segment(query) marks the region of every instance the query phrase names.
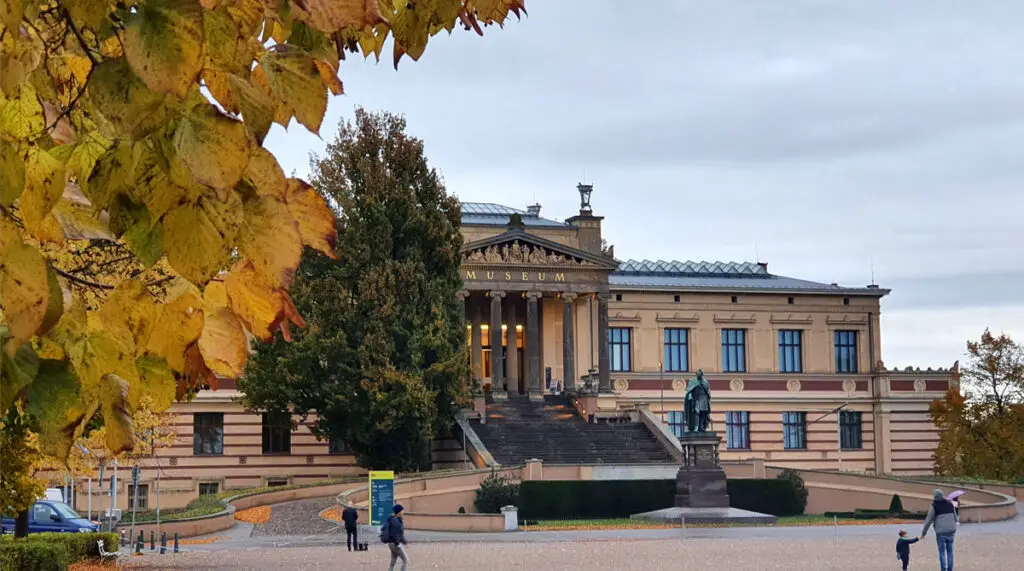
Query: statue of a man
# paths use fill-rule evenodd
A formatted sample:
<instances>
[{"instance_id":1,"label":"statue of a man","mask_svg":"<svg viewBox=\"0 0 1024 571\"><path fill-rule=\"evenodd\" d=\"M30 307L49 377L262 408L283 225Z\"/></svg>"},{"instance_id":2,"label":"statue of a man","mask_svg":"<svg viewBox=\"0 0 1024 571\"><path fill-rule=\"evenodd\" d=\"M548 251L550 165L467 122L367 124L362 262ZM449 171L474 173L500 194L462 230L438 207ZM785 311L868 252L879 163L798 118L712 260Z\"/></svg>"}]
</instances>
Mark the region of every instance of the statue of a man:
<instances>
[{"instance_id":1,"label":"statue of a man","mask_svg":"<svg viewBox=\"0 0 1024 571\"><path fill-rule=\"evenodd\" d=\"M711 400L710 385L704 377L703 372L700 368L695 378L690 379L687 385L684 404L684 414L686 422L686 432L706 432L710 421L711 407Z\"/></svg>"}]
</instances>

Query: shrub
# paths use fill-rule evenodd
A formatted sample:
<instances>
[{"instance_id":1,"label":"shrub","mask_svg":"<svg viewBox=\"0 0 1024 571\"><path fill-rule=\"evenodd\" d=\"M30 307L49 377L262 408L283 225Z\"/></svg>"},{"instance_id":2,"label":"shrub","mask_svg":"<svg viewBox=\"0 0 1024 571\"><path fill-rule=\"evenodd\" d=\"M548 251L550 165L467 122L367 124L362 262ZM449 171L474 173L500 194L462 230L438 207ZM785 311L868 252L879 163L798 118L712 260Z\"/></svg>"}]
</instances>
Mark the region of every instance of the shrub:
<instances>
[{"instance_id":1,"label":"shrub","mask_svg":"<svg viewBox=\"0 0 1024 571\"><path fill-rule=\"evenodd\" d=\"M500 513L501 507L512 505L519 505L520 497L520 485L506 476L502 476L492 473L481 484L476 492L474 505L479 513Z\"/></svg>"},{"instance_id":2,"label":"shrub","mask_svg":"<svg viewBox=\"0 0 1024 571\"><path fill-rule=\"evenodd\" d=\"M70 557L64 544L26 539L13 540L0 543L0 571L66 571L70 562Z\"/></svg>"},{"instance_id":3,"label":"shrub","mask_svg":"<svg viewBox=\"0 0 1024 571\"><path fill-rule=\"evenodd\" d=\"M461 514L465 514L466 512L466 510L464 506L459 506L457 513Z\"/></svg>"},{"instance_id":4,"label":"shrub","mask_svg":"<svg viewBox=\"0 0 1024 571\"><path fill-rule=\"evenodd\" d=\"M793 481L789 479L776 478L777 479L739 479L727 481L727 490L730 497L730 506L737 508L781 517L799 515L805 511L806 498L801 502L800 495L797 487Z\"/></svg>"},{"instance_id":5,"label":"shrub","mask_svg":"<svg viewBox=\"0 0 1024 571\"><path fill-rule=\"evenodd\" d=\"M807 489L803 478L797 471L789 469L784 469L777 477L778 480L784 480L790 482L794 489L799 507L799 511L796 515L803 514L806 510L807 502L809 493Z\"/></svg>"},{"instance_id":6,"label":"shrub","mask_svg":"<svg viewBox=\"0 0 1024 571\"><path fill-rule=\"evenodd\" d=\"M602 519L625 518L633 514L665 508L673 505L676 486L675 480L591 480L587 481L528 481L521 484L520 499L520 520L561 519Z\"/></svg>"},{"instance_id":7,"label":"shrub","mask_svg":"<svg viewBox=\"0 0 1024 571\"><path fill-rule=\"evenodd\" d=\"M891 514L899 514L905 512L902 502L901 498L898 494L894 494L891 500L888 511Z\"/></svg>"},{"instance_id":8,"label":"shrub","mask_svg":"<svg viewBox=\"0 0 1024 571\"><path fill-rule=\"evenodd\" d=\"M62 545L67 552L71 563L90 558L100 558L97 541L101 540L105 541L106 550L116 551L119 541L118 533L102 532L96 533L46 533L30 534L25 541L38 542Z\"/></svg>"}]
</instances>

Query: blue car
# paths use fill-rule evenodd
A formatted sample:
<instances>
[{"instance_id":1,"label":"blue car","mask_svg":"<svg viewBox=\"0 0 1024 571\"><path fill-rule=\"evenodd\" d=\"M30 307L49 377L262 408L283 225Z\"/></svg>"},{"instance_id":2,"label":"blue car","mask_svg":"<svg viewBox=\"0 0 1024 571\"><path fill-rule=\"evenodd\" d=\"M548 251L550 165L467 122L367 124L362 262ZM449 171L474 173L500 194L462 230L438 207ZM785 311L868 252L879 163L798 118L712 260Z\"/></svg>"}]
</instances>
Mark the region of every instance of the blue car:
<instances>
[{"instance_id":1,"label":"blue car","mask_svg":"<svg viewBox=\"0 0 1024 571\"><path fill-rule=\"evenodd\" d=\"M51 500L39 500L33 506L29 513L29 526L28 533L59 532L94 532L99 531L99 525L82 517L65 503ZM4 534L13 534L15 529L15 519L4 516L0 521L0 528Z\"/></svg>"}]
</instances>

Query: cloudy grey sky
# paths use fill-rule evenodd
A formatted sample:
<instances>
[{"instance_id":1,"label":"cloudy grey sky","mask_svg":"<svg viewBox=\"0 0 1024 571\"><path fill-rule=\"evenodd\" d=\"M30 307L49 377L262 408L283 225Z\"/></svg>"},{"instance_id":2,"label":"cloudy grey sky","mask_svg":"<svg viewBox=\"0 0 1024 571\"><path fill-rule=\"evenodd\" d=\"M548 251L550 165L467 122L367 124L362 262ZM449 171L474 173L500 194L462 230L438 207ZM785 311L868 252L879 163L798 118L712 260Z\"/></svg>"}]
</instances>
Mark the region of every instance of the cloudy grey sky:
<instances>
[{"instance_id":1,"label":"cloudy grey sky","mask_svg":"<svg viewBox=\"0 0 1024 571\"><path fill-rule=\"evenodd\" d=\"M986 327L1024 337L1024 254L1020 218L1024 202L1024 41L1020 37L1024 6L1002 0L962 2L927 0L752 0L623 2L618 0L527 0L530 17L479 37L462 31L433 39L420 63L404 60L397 73L388 62L344 61L341 73L347 94L331 100L320 139L294 123L289 133L276 127L267 143L287 171L306 175L309 152L320 152L356 105L405 114L412 134L424 139L430 160L444 175L449 190L464 200L496 202L522 208L536 199L547 217L565 219L578 209L577 181L594 183L593 209L605 218L605 234L619 258L753 261L756 253L775 274L861 286L872 280L895 291L883 301L883 357L887 365L949 366Z\"/></svg>"}]
</instances>

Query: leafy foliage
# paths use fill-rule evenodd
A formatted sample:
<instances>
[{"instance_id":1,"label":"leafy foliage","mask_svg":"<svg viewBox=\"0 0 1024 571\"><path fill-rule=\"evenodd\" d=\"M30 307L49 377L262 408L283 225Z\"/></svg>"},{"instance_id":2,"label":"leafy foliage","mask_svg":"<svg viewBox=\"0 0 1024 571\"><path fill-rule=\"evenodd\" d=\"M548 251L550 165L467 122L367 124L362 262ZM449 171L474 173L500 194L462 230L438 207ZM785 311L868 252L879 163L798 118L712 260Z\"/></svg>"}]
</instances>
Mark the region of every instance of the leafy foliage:
<instances>
[{"instance_id":1,"label":"leafy foliage","mask_svg":"<svg viewBox=\"0 0 1024 571\"><path fill-rule=\"evenodd\" d=\"M311 324L289 344L259 344L239 385L248 408L317 415L314 431L318 436L344 441L364 466L412 472L429 464L429 439L447 429L466 396L467 363L465 341L456 294L461 285L458 254L461 244L459 202L447 195L438 174L428 166L421 141L406 135L404 119L385 113L371 114L357 109L355 122L342 124L336 141L329 145L327 155L313 162L315 186L324 197L340 207L336 246L339 262L307 249L291 290L297 308Z\"/></svg>"},{"instance_id":2,"label":"leafy foliage","mask_svg":"<svg viewBox=\"0 0 1024 571\"><path fill-rule=\"evenodd\" d=\"M64 545L47 542L19 540L0 542L0 571L66 571L70 562L70 555Z\"/></svg>"},{"instance_id":3,"label":"leafy foliage","mask_svg":"<svg viewBox=\"0 0 1024 571\"><path fill-rule=\"evenodd\" d=\"M347 54L380 57L386 38L392 38L394 65L405 55L418 60L432 36L459 26L477 31L523 12L522 0L339 1L203 0L13 0L0 3L0 371L0 415L17 401L45 423L38 440L44 452L63 459L98 410L106 421L105 445L113 456L135 446L131 420L144 394L152 395L155 410L242 370L247 353L246 335L270 341L278 330L287 340L292 325L304 325L288 293L304 245L333 258L334 215L308 183L287 177L262 144L273 122L287 128L293 119L317 133L329 93L340 94L339 64Z\"/></svg>"},{"instance_id":4,"label":"leafy foliage","mask_svg":"<svg viewBox=\"0 0 1024 571\"><path fill-rule=\"evenodd\" d=\"M791 485L799 511L791 514L776 514L779 515L798 515L804 513L807 505L809 492L802 477L799 472L789 469L784 469L777 475L776 479L786 481Z\"/></svg>"},{"instance_id":5,"label":"leafy foliage","mask_svg":"<svg viewBox=\"0 0 1024 571\"><path fill-rule=\"evenodd\" d=\"M979 342L968 341L968 360L963 370L963 394L957 387L948 391L944 399L933 402L929 408L932 420L939 431L940 439L934 454L936 473L940 475L1010 481L1024 477L1024 373L1024 348L1006 335L994 336L986 329Z\"/></svg>"},{"instance_id":6,"label":"leafy foliage","mask_svg":"<svg viewBox=\"0 0 1024 571\"><path fill-rule=\"evenodd\" d=\"M474 505L478 513L500 513L502 507L511 505L518 506L520 498L520 484L507 476L493 473L482 481L475 493Z\"/></svg>"}]
</instances>

